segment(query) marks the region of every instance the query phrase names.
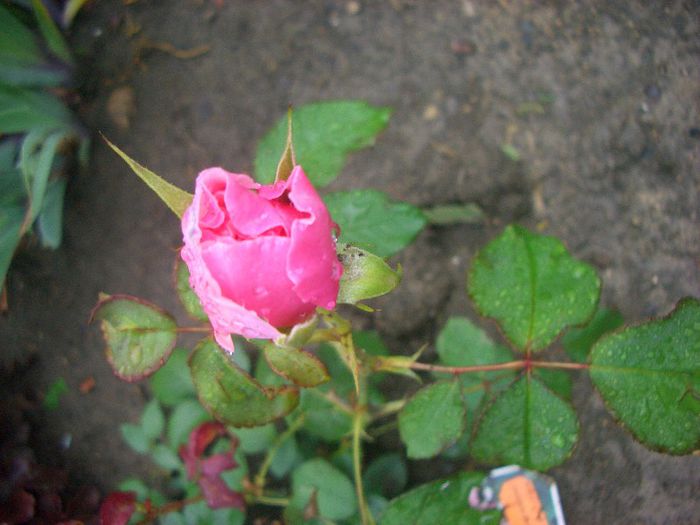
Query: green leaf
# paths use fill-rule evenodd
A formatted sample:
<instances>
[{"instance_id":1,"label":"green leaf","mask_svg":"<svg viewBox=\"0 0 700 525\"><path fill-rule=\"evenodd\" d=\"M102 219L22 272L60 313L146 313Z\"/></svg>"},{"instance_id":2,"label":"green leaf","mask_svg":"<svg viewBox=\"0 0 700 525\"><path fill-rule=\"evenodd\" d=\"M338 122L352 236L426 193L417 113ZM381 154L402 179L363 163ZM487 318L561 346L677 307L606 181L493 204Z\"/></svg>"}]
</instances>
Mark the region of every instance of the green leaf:
<instances>
[{"instance_id":1,"label":"green leaf","mask_svg":"<svg viewBox=\"0 0 700 525\"><path fill-rule=\"evenodd\" d=\"M137 495L137 499L140 501L147 499L150 490L146 484L141 480L137 478L127 478L119 483L116 488L120 491L131 492L135 492Z\"/></svg>"},{"instance_id":2,"label":"green leaf","mask_svg":"<svg viewBox=\"0 0 700 525\"><path fill-rule=\"evenodd\" d=\"M436 343L436 349L441 363L450 366L475 366L510 362L514 359L509 349L493 342L485 332L466 317L451 317L439 334ZM460 374L459 380L463 387L462 396L467 409L466 420L467 435L481 413L485 404L509 385L515 372L511 370L498 370ZM468 437L460 440L460 451L465 451L470 441ZM444 377L447 375L439 372L436 377Z\"/></svg>"},{"instance_id":3,"label":"green leaf","mask_svg":"<svg viewBox=\"0 0 700 525\"><path fill-rule=\"evenodd\" d=\"M235 491L242 492L245 484L248 480L249 469L245 454L239 447L234 454L234 459L238 466L231 470L226 471L221 474L221 477L228 486ZM216 444L211 452L218 453L224 452L230 449L230 444L222 440L218 443L219 449Z\"/></svg>"},{"instance_id":4,"label":"green leaf","mask_svg":"<svg viewBox=\"0 0 700 525\"><path fill-rule=\"evenodd\" d=\"M347 397L355 388L355 379L347 364L342 358L335 345L324 343L317 348L316 353L326 366L332 379L321 387L325 391L332 391L342 397ZM385 356L390 353L376 331L356 331L352 333L353 345L356 351L361 350L372 356ZM381 404L385 401L378 387L385 375L381 373L372 373L367 384L369 403Z\"/></svg>"},{"instance_id":5,"label":"green leaf","mask_svg":"<svg viewBox=\"0 0 700 525\"><path fill-rule=\"evenodd\" d=\"M477 459L486 463L497 465L514 463L524 467L539 470L546 470L563 462L571 453L577 439L578 427L576 416L571 406L555 395L538 380L526 375L511 385L509 389L502 393L485 412L472 443L472 455Z\"/></svg>"},{"instance_id":6,"label":"green leaf","mask_svg":"<svg viewBox=\"0 0 700 525\"><path fill-rule=\"evenodd\" d=\"M44 91L21 88L0 84L0 133L4 134L23 133L31 129L50 129L70 127L73 122L73 116L58 98Z\"/></svg>"},{"instance_id":7,"label":"green leaf","mask_svg":"<svg viewBox=\"0 0 700 525\"><path fill-rule=\"evenodd\" d=\"M246 454L257 454L263 452L271 446L277 436L277 432L274 424L271 423L266 425L252 428L241 428L233 429L233 431L240 441L240 449Z\"/></svg>"},{"instance_id":8,"label":"green leaf","mask_svg":"<svg viewBox=\"0 0 700 525\"><path fill-rule=\"evenodd\" d=\"M176 289L180 300L188 314L194 319L202 321L208 321L208 317L203 310L199 299L192 289L189 282L190 277L190 273L187 266L178 255L175 267L175 273Z\"/></svg>"},{"instance_id":9,"label":"green leaf","mask_svg":"<svg viewBox=\"0 0 700 525\"><path fill-rule=\"evenodd\" d=\"M277 346L273 343L263 345L264 356L270 367L278 374L299 386L306 387L312 387L317 386L328 381L330 378L324 364L314 355L301 349Z\"/></svg>"},{"instance_id":10,"label":"green leaf","mask_svg":"<svg viewBox=\"0 0 700 525\"><path fill-rule=\"evenodd\" d=\"M3 29L0 32L0 59L5 60L12 59L18 63L30 65L43 62L43 57L39 46L33 33L15 16L4 5L0 4L0 27Z\"/></svg>"},{"instance_id":11,"label":"green leaf","mask_svg":"<svg viewBox=\"0 0 700 525\"><path fill-rule=\"evenodd\" d=\"M288 383L279 375L273 371L272 371L267 362L259 352L255 365L254 378L260 383L269 386L280 386Z\"/></svg>"},{"instance_id":12,"label":"green leaf","mask_svg":"<svg viewBox=\"0 0 700 525\"><path fill-rule=\"evenodd\" d=\"M426 218L420 209L403 202L391 202L385 194L375 190L367 189L329 193L323 199L333 219L340 227L340 242L352 244L369 251L381 257L389 257L409 245L426 225Z\"/></svg>"},{"instance_id":13,"label":"green leaf","mask_svg":"<svg viewBox=\"0 0 700 525\"><path fill-rule=\"evenodd\" d=\"M297 443L295 437L290 435L280 446L275 454L270 467L270 471L277 479L281 479L286 476L289 471L297 464L301 461L302 457L298 449Z\"/></svg>"},{"instance_id":14,"label":"green leaf","mask_svg":"<svg viewBox=\"0 0 700 525\"><path fill-rule=\"evenodd\" d=\"M465 317L451 317L439 334L436 343L436 349L441 363L450 366L473 366L504 363L514 360L512 354L506 347L494 343L485 332ZM510 372L501 370L502 371L480 372L464 374L465 379L469 384L486 380L492 380L500 377Z\"/></svg>"},{"instance_id":15,"label":"green leaf","mask_svg":"<svg viewBox=\"0 0 700 525\"><path fill-rule=\"evenodd\" d=\"M592 349L590 373L595 386L616 418L638 439L647 446L670 454L686 454L700 448L700 300L690 298L682 300L668 317L625 329L600 340Z\"/></svg>"},{"instance_id":16,"label":"green leaf","mask_svg":"<svg viewBox=\"0 0 700 525\"><path fill-rule=\"evenodd\" d=\"M293 110L294 148L297 163L301 165L312 183L317 187L325 186L338 176L342 168L348 153L373 144L374 138L387 124L391 111L387 108L373 107L362 101L334 101L309 104ZM255 176L260 183L270 183L274 181L278 161L285 147L287 132L287 117L279 120L272 130L265 135L258 145L255 157Z\"/></svg>"},{"instance_id":17,"label":"green leaf","mask_svg":"<svg viewBox=\"0 0 700 525\"><path fill-rule=\"evenodd\" d=\"M151 390L158 401L165 406L173 407L184 400L196 397L196 391L192 382L188 364L189 351L182 348L177 348L172 353L168 360L150 379Z\"/></svg>"},{"instance_id":18,"label":"green leaf","mask_svg":"<svg viewBox=\"0 0 700 525\"><path fill-rule=\"evenodd\" d=\"M174 449L187 442L190 433L196 426L211 419L209 415L196 399L186 399L174 406L173 410L168 419L166 433L169 445Z\"/></svg>"},{"instance_id":19,"label":"green leaf","mask_svg":"<svg viewBox=\"0 0 700 525\"><path fill-rule=\"evenodd\" d=\"M405 487L408 480L408 471L406 463L402 456L397 453L389 453L378 457L371 462L367 467L363 475L365 493L381 495L390 498L398 495Z\"/></svg>"},{"instance_id":20,"label":"green leaf","mask_svg":"<svg viewBox=\"0 0 700 525\"><path fill-rule=\"evenodd\" d=\"M338 257L343 266L343 273L341 278L339 291L337 299L337 303L355 304L364 300L384 295L394 289L400 282L402 273L400 267L395 271L381 258L371 253L356 247L348 245L338 245L339 249Z\"/></svg>"},{"instance_id":21,"label":"green leaf","mask_svg":"<svg viewBox=\"0 0 700 525\"><path fill-rule=\"evenodd\" d=\"M55 249L60 246L62 239L62 225L64 196L66 188L67 182L66 178L62 178L49 181L44 198L42 207L37 219L37 227L41 240L42 246L48 248Z\"/></svg>"},{"instance_id":22,"label":"green leaf","mask_svg":"<svg viewBox=\"0 0 700 525\"><path fill-rule=\"evenodd\" d=\"M163 202L181 219L185 211L192 202L193 195L175 186L148 169L140 165L115 145L110 142L107 138L103 136L105 141L129 166L134 172L150 189L154 191Z\"/></svg>"},{"instance_id":23,"label":"green leaf","mask_svg":"<svg viewBox=\"0 0 700 525\"><path fill-rule=\"evenodd\" d=\"M320 458L315 458L304 463L295 469L292 474L292 497L290 505L298 509L304 509L308 504L315 493L315 497L319 515L330 520L340 520L348 518L354 514L357 509L354 486L350 480L339 470Z\"/></svg>"},{"instance_id":24,"label":"green leaf","mask_svg":"<svg viewBox=\"0 0 700 525\"><path fill-rule=\"evenodd\" d=\"M107 358L116 375L126 381L137 381L152 374L164 364L173 348L177 337L175 320L168 314L156 306L143 300L125 295L102 295L92 314L92 320L99 320L107 346L106 350Z\"/></svg>"},{"instance_id":25,"label":"green leaf","mask_svg":"<svg viewBox=\"0 0 700 525\"><path fill-rule=\"evenodd\" d=\"M457 440L464 430L465 422L465 409L458 380L436 382L423 388L407 403L399 414L398 418L400 437L407 447L407 456L414 459L428 458L434 456Z\"/></svg>"},{"instance_id":26,"label":"green leaf","mask_svg":"<svg viewBox=\"0 0 700 525\"><path fill-rule=\"evenodd\" d=\"M542 368L535 368L533 371L533 376L540 380L547 387L563 399L570 402L572 398L573 385L570 371L560 369Z\"/></svg>"},{"instance_id":27,"label":"green leaf","mask_svg":"<svg viewBox=\"0 0 700 525\"><path fill-rule=\"evenodd\" d=\"M376 330L358 330L353 332L353 339L355 347L360 349L373 356L385 356L390 354L389 350L379 334Z\"/></svg>"},{"instance_id":28,"label":"green leaf","mask_svg":"<svg viewBox=\"0 0 700 525\"><path fill-rule=\"evenodd\" d=\"M20 240L21 227L24 221L24 207L15 205L0 205L0 292L4 285L6 275L8 270L14 253Z\"/></svg>"},{"instance_id":29,"label":"green leaf","mask_svg":"<svg viewBox=\"0 0 700 525\"><path fill-rule=\"evenodd\" d=\"M452 477L431 482L420 486L392 500L379 521L379 525L422 525L429 524L452 525L498 525L501 520L501 512L496 510L483 511L472 508L469 504L469 495L472 489L479 486L484 478L483 474L472 472L464 472Z\"/></svg>"},{"instance_id":30,"label":"green leaf","mask_svg":"<svg viewBox=\"0 0 700 525\"><path fill-rule=\"evenodd\" d=\"M250 357L246 351L243 351L244 348L243 343L243 338L233 335L234 348L239 349L231 354L227 354L233 363L246 372L250 372L251 368L251 362Z\"/></svg>"},{"instance_id":31,"label":"green leaf","mask_svg":"<svg viewBox=\"0 0 700 525\"><path fill-rule=\"evenodd\" d=\"M58 408L61 396L68 391L68 385L63 377L57 379L51 384L44 397L43 406L49 410L54 410Z\"/></svg>"},{"instance_id":32,"label":"green leaf","mask_svg":"<svg viewBox=\"0 0 700 525\"><path fill-rule=\"evenodd\" d=\"M28 191L30 208L29 219L32 223L42 209L44 200L57 151L62 141L66 139L67 133L62 130L48 132L40 129L31 131L25 138L22 145L19 165Z\"/></svg>"},{"instance_id":33,"label":"green leaf","mask_svg":"<svg viewBox=\"0 0 700 525\"><path fill-rule=\"evenodd\" d=\"M162 468L170 471L174 471L182 468L182 463L177 453L170 448L162 444L156 444L151 452L151 455L155 463Z\"/></svg>"},{"instance_id":34,"label":"green leaf","mask_svg":"<svg viewBox=\"0 0 700 525\"><path fill-rule=\"evenodd\" d=\"M46 8L41 0L32 0L32 4L39 29L47 43L49 50L57 57L68 64L72 64L72 58L67 44L51 17Z\"/></svg>"},{"instance_id":35,"label":"green leaf","mask_svg":"<svg viewBox=\"0 0 700 525\"><path fill-rule=\"evenodd\" d=\"M170 512L161 516L158 521L158 525L188 525L183 514L175 512Z\"/></svg>"},{"instance_id":36,"label":"green leaf","mask_svg":"<svg viewBox=\"0 0 700 525\"><path fill-rule=\"evenodd\" d=\"M164 430L165 426L165 416L157 400L153 399L146 404L141 419L141 426L145 436L149 439L154 440L160 437Z\"/></svg>"},{"instance_id":37,"label":"green leaf","mask_svg":"<svg viewBox=\"0 0 700 525\"><path fill-rule=\"evenodd\" d=\"M476 224L484 222L485 218L484 211L476 204L470 203L455 205L439 205L429 208L424 208L422 211L429 224L440 226L446 226L464 224Z\"/></svg>"},{"instance_id":38,"label":"green leaf","mask_svg":"<svg viewBox=\"0 0 700 525\"><path fill-rule=\"evenodd\" d=\"M69 82L70 76L68 68L57 67L49 64L23 65L10 58L0 56L0 83L12 86L32 88L37 87L59 87Z\"/></svg>"},{"instance_id":39,"label":"green leaf","mask_svg":"<svg viewBox=\"0 0 700 525\"><path fill-rule=\"evenodd\" d=\"M190 367L194 384L200 401L214 417L225 424L237 427L248 427L264 425L291 412L299 403L299 391L294 387L263 387L230 360L212 339L205 339L194 351L190 359Z\"/></svg>"},{"instance_id":40,"label":"green leaf","mask_svg":"<svg viewBox=\"0 0 700 525\"><path fill-rule=\"evenodd\" d=\"M352 426L352 419L350 414L342 410L326 398L323 392L318 387L313 389L304 389L301 393L301 400L299 406L299 411L303 412L305 416L302 428L310 434L330 443L337 441L350 433Z\"/></svg>"},{"instance_id":41,"label":"green leaf","mask_svg":"<svg viewBox=\"0 0 700 525\"><path fill-rule=\"evenodd\" d=\"M501 235L492 241L477 254L469 273L468 286L469 292L481 314L495 319L515 346L524 351L538 351L548 346L565 327L586 322L593 315L599 296L600 282L592 267L571 257L562 243L556 238L534 234L518 226L508 226Z\"/></svg>"},{"instance_id":42,"label":"green leaf","mask_svg":"<svg viewBox=\"0 0 700 525\"><path fill-rule=\"evenodd\" d=\"M562 337L562 344L564 349L572 360L583 363L587 361L589 353L593 345L601 336L618 328L623 325L624 321L621 313L616 310L602 308L597 310L592 320L584 327L572 329Z\"/></svg>"},{"instance_id":43,"label":"green leaf","mask_svg":"<svg viewBox=\"0 0 700 525\"><path fill-rule=\"evenodd\" d=\"M120 426L120 431L125 442L135 451L139 453L144 454L148 452L153 444L151 439L148 438L140 425L135 425L126 423Z\"/></svg>"}]
</instances>

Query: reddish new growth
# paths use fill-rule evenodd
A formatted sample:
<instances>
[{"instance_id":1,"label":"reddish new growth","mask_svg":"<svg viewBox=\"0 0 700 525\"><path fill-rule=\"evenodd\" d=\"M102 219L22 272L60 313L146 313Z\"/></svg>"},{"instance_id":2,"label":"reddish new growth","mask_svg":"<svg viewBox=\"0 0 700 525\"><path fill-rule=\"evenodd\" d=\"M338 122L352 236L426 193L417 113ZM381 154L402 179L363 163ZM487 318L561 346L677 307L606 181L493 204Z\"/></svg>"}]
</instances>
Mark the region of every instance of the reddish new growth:
<instances>
[{"instance_id":1,"label":"reddish new growth","mask_svg":"<svg viewBox=\"0 0 700 525\"><path fill-rule=\"evenodd\" d=\"M224 425L217 422L206 422L194 429L191 433L187 444L181 446L179 453L184 462L188 477L192 480L197 482L209 507L213 509L224 508L232 508L245 509L245 502L243 496L229 488L221 477L222 473L238 466L234 459L237 443L236 439L230 438L231 448L226 452L205 456L207 449L218 439L228 434Z\"/></svg>"}]
</instances>

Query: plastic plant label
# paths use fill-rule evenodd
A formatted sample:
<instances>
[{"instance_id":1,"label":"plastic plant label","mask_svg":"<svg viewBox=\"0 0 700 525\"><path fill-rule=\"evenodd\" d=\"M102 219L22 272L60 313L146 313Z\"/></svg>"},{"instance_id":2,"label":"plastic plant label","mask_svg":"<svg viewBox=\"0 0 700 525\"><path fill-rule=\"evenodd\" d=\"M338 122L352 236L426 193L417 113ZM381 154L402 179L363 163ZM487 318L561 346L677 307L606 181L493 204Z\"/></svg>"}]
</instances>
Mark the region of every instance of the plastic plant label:
<instances>
[{"instance_id":1,"label":"plastic plant label","mask_svg":"<svg viewBox=\"0 0 700 525\"><path fill-rule=\"evenodd\" d=\"M469 495L469 504L474 508L483 510L497 508L503 511L503 524L512 525L565 525L562 509L557 486L553 479L537 472L524 469L516 465L511 465L492 470L479 487L473 487Z\"/></svg>"}]
</instances>

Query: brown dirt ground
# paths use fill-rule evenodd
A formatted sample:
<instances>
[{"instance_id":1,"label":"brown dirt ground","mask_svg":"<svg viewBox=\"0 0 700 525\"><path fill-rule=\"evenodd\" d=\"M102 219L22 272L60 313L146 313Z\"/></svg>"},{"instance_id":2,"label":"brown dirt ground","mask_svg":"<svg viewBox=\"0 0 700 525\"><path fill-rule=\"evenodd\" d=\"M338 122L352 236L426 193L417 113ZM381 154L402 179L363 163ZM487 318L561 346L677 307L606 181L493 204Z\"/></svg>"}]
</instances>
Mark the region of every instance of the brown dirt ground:
<instances>
[{"instance_id":1,"label":"brown dirt ground","mask_svg":"<svg viewBox=\"0 0 700 525\"><path fill-rule=\"evenodd\" d=\"M562 2L449 0L321 1L146 0L131 2L105 0L88 4L73 27L73 44L84 60L82 118L143 163L183 187L190 187L198 169L218 164L235 171L250 171L256 142L289 105L330 99L359 98L395 109L389 126L373 148L354 155L332 189L371 187L420 206L475 201L489 214L487 224L428 229L395 260L405 265L402 287L381 302L382 312L361 321L380 330L394 351L405 353L431 341L449 315L471 312L464 291L464 275L472 254L513 220L560 237L576 256L594 264L604 281L603 304L618 307L630 323L668 312L680 297L700 294L700 7L697 2ZM38 437L43 450L69 465L74 479L96 483L106 491L130 473L154 478L157 474L120 440L118 425L137 419L147 394L142 387L114 379L104 358L99 331L86 323L99 291L140 295L183 317L171 288L170 270L180 239L177 221L106 147L96 140L89 169L72 179L67 200L64 247L51 254L30 246L18 255L9 276L9 313L0 320L0 344L4 352L33 352L33 364L23 373L3 377L3 396L42 394L58 376L66 379L69 389L57 411L44 413ZM576 382L574 400L581 422L581 439L571 460L551 472L558 482L569 524L692 524L700 520L700 456L670 457L644 449L614 423L583 374ZM184 50L207 46L208 52L193 58L175 57L162 43ZM417 482L441 474L422 462L411 468ZM93 392L81 395L78 385L89 376L97 380ZM520 161L509 160L500 149L510 143L520 151ZM523 115L524 104L544 99L540 110ZM71 446L61 451L57 443L70 434Z\"/></svg>"}]
</instances>

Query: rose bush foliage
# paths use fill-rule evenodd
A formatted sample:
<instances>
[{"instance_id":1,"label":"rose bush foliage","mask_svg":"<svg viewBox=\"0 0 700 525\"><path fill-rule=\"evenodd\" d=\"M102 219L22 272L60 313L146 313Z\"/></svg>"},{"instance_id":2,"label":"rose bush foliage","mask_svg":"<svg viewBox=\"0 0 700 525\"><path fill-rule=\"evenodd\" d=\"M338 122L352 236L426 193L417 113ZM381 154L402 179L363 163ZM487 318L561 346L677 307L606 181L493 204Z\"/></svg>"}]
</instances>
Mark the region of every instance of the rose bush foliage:
<instances>
[{"instance_id":1,"label":"rose bush foliage","mask_svg":"<svg viewBox=\"0 0 700 525\"><path fill-rule=\"evenodd\" d=\"M287 180L282 180L270 185L261 185L246 175L230 173L220 168L208 168L198 175L193 202L181 218L184 244L181 254L190 271L190 282L211 322L217 342L225 349L234 351L230 334L238 334L248 338L275 339L281 335L280 330L307 320L318 307L329 309L335 308L342 268L337 258L333 232L336 227L325 206L300 166L295 166Z\"/></svg>"}]
</instances>

